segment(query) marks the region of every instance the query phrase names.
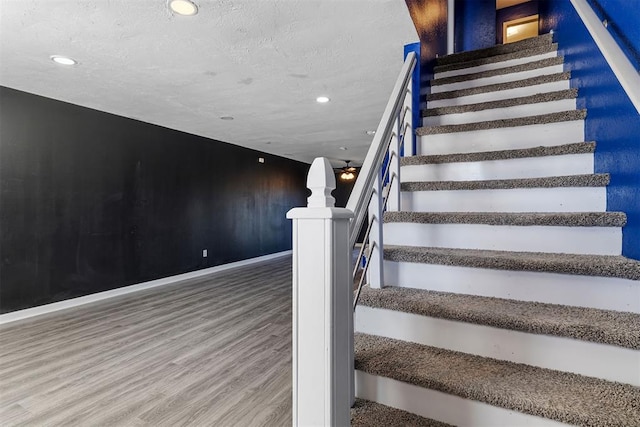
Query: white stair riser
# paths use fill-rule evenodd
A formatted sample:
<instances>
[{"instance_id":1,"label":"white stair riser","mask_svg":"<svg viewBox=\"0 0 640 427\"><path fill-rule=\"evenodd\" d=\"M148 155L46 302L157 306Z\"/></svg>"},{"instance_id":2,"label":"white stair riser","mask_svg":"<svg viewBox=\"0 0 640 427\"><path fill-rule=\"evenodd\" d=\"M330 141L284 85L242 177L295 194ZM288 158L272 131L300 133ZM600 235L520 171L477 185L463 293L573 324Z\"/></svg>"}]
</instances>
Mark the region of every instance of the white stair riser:
<instances>
[{"instance_id":1,"label":"white stair riser","mask_svg":"<svg viewBox=\"0 0 640 427\"><path fill-rule=\"evenodd\" d=\"M572 110L576 109L576 99L562 99L554 101L519 105L509 107L488 109L474 112L458 113L424 117L423 120L423 126L434 126L473 123L485 121L525 117L545 114Z\"/></svg>"},{"instance_id":2,"label":"white stair riser","mask_svg":"<svg viewBox=\"0 0 640 427\"><path fill-rule=\"evenodd\" d=\"M380 376L372 375L356 369L355 374L356 397L376 402L429 418L461 427L549 427L566 426L564 424L551 420L522 413L432 390Z\"/></svg>"},{"instance_id":3,"label":"white stair riser","mask_svg":"<svg viewBox=\"0 0 640 427\"><path fill-rule=\"evenodd\" d=\"M385 283L388 285L456 293L530 301L640 313L640 281L615 278L523 271L502 270L405 262L399 262L384 260Z\"/></svg>"},{"instance_id":4,"label":"white stair riser","mask_svg":"<svg viewBox=\"0 0 640 427\"><path fill-rule=\"evenodd\" d=\"M562 371L640 386L640 352L631 349L556 336L535 334L475 324L436 318L385 309L358 306L355 315L355 331L373 335L382 336L475 355Z\"/></svg>"},{"instance_id":5,"label":"white stair riser","mask_svg":"<svg viewBox=\"0 0 640 427\"><path fill-rule=\"evenodd\" d=\"M442 72L435 73L433 78L442 78L469 74L498 69L524 64L550 58L557 57L557 50L543 54L520 58L486 64L477 66Z\"/></svg>"},{"instance_id":6,"label":"white stair riser","mask_svg":"<svg viewBox=\"0 0 640 427\"><path fill-rule=\"evenodd\" d=\"M423 155L480 152L514 149L529 148L540 146L553 146L584 141L584 120L574 120L563 122L531 125L492 129L425 135L419 138L419 154Z\"/></svg>"},{"instance_id":7,"label":"white stair riser","mask_svg":"<svg viewBox=\"0 0 640 427\"><path fill-rule=\"evenodd\" d=\"M402 182L435 181L456 181L531 178L554 176L589 174L594 173L594 157L593 153L580 154L499 160L492 160L472 162L461 162L402 166L400 176Z\"/></svg>"},{"instance_id":8,"label":"white stair riser","mask_svg":"<svg viewBox=\"0 0 640 427\"><path fill-rule=\"evenodd\" d=\"M540 76L554 74L563 72L563 64L556 65L518 72L514 72L495 76L485 77L465 81L431 86L431 93L436 93L480 87L488 85L504 83L516 81Z\"/></svg>"},{"instance_id":9,"label":"white stair riser","mask_svg":"<svg viewBox=\"0 0 640 427\"><path fill-rule=\"evenodd\" d=\"M402 191L401 196L401 202L402 210L421 212L602 212L606 211L606 187L579 187L575 188L561 187L559 188L539 188L488 190L454 190L432 191Z\"/></svg>"},{"instance_id":10,"label":"white stair riser","mask_svg":"<svg viewBox=\"0 0 640 427\"><path fill-rule=\"evenodd\" d=\"M433 108L471 104L487 102L520 97L531 96L540 93L544 93L570 89L570 85L569 80L561 80L561 81L546 83L542 84L495 91L458 97L449 99L433 100L427 102L427 108Z\"/></svg>"},{"instance_id":11,"label":"white stair riser","mask_svg":"<svg viewBox=\"0 0 640 427\"><path fill-rule=\"evenodd\" d=\"M620 227L570 227L548 226L498 226L479 224L432 224L410 223L384 223L384 244L396 245L470 249L500 250L505 251L563 253L605 255L621 255L622 239L622 232Z\"/></svg>"}]
</instances>

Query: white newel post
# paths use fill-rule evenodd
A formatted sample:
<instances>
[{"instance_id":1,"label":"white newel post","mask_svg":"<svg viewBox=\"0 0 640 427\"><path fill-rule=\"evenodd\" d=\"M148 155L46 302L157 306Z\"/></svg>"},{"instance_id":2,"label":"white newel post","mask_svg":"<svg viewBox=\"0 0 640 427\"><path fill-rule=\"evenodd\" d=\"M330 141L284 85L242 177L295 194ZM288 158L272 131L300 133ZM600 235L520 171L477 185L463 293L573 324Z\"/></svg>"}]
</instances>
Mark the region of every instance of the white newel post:
<instances>
[{"instance_id":1,"label":"white newel post","mask_svg":"<svg viewBox=\"0 0 640 427\"><path fill-rule=\"evenodd\" d=\"M354 214L349 209L335 208L335 199L330 195L336 185L334 171L326 158L316 158L309 171L307 186L312 191L307 208L296 208L289 211L286 216L293 221L293 426L348 426L350 422L350 412L353 377L353 284L350 275L349 223Z\"/></svg>"}]
</instances>

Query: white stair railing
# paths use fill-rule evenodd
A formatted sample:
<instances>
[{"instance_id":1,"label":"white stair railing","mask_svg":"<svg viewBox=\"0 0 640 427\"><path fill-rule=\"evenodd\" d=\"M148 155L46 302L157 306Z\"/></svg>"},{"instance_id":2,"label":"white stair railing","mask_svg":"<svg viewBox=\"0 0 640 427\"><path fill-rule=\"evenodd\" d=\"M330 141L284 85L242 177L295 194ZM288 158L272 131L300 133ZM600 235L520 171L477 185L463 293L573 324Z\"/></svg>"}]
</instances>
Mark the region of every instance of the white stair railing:
<instances>
[{"instance_id":1,"label":"white stair railing","mask_svg":"<svg viewBox=\"0 0 640 427\"><path fill-rule=\"evenodd\" d=\"M412 137L412 74L417 62L416 53L410 52L407 56L361 169L346 208L336 208L331 192L335 189L335 175L327 158L316 158L309 171L307 186L312 192L306 208L294 208L287 215L293 222L293 426L349 426L349 410L354 400L353 310L365 277L371 286L379 287L383 284L382 215L385 209L400 210L400 156L413 154ZM352 253L364 221L368 217L369 222L358 260L352 270ZM357 293L354 299L354 276L363 269ZM410 137L405 145L405 135Z\"/></svg>"},{"instance_id":2,"label":"white stair railing","mask_svg":"<svg viewBox=\"0 0 640 427\"><path fill-rule=\"evenodd\" d=\"M593 38L596 44L638 112L640 114L640 75L603 23L591 7L586 0L570 0L587 29ZM637 7L637 5L630 2L629 7Z\"/></svg>"}]
</instances>

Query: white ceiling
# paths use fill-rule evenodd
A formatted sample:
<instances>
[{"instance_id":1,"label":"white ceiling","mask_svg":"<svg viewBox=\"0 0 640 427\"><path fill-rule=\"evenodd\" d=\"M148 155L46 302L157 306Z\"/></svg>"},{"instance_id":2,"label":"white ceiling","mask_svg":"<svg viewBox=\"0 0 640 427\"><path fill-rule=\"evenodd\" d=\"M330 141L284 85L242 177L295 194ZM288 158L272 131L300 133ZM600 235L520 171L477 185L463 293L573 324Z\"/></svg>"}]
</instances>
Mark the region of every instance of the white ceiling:
<instances>
[{"instance_id":1,"label":"white ceiling","mask_svg":"<svg viewBox=\"0 0 640 427\"><path fill-rule=\"evenodd\" d=\"M317 156L361 161L372 138L364 132L376 127L401 66L403 45L417 41L417 36L404 1L396 0L196 0L200 12L194 17L175 16L168 10L166 0L0 0L0 85L299 160L310 162ZM54 54L73 56L80 64L64 68L48 59ZM325 94L332 99L329 104L317 104L314 98ZM235 121L221 120L220 116L233 116Z\"/></svg>"}]
</instances>

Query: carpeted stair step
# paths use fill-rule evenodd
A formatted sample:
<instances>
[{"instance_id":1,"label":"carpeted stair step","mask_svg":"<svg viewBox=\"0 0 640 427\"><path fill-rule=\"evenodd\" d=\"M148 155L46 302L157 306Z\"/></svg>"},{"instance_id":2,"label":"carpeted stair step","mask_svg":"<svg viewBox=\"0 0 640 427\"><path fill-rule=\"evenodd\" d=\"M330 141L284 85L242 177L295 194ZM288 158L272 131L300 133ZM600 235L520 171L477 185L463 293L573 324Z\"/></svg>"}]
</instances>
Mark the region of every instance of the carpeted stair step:
<instances>
[{"instance_id":1,"label":"carpeted stair step","mask_svg":"<svg viewBox=\"0 0 640 427\"><path fill-rule=\"evenodd\" d=\"M384 223L451 224L479 224L499 226L548 226L571 227L623 227L626 223L626 214L622 212L612 212L546 213L476 212L433 212L387 211L384 215Z\"/></svg>"},{"instance_id":2,"label":"carpeted stair step","mask_svg":"<svg viewBox=\"0 0 640 427\"><path fill-rule=\"evenodd\" d=\"M640 314L571 306L460 294L408 288L390 287L382 289L374 289L364 286L358 303L364 306L470 323L537 334L552 335L640 350Z\"/></svg>"},{"instance_id":3,"label":"carpeted stair step","mask_svg":"<svg viewBox=\"0 0 640 427\"><path fill-rule=\"evenodd\" d=\"M535 77L509 82L493 84L478 87L442 92L427 94L427 107L431 106L430 102L435 101L468 97L474 95L485 94L491 92L498 92L498 99L503 99L508 96L501 93L509 90L527 87L534 87L546 84L560 82L566 82L564 89L569 89L568 81L571 77L571 72L563 72Z\"/></svg>"},{"instance_id":4,"label":"carpeted stair step","mask_svg":"<svg viewBox=\"0 0 640 427\"><path fill-rule=\"evenodd\" d=\"M388 261L431 264L501 270L555 273L563 274L618 278L634 280L640 280L640 261L631 260L622 256L613 256L523 252L445 248L401 246L384 245L384 259Z\"/></svg>"},{"instance_id":5,"label":"carpeted stair step","mask_svg":"<svg viewBox=\"0 0 640 427\"><path fill-rule=\"evenodd\" d=\"M444 65L436 65L434 68L434 73L436 77L463 74L470 72L481 71L499 68L506 66L517 65L529 62L533 60L543 59L557 56L557 49L558 47L556 43L544 44L530 48L504 54L478 58L460 62Z\"/></svg>"},{"instance_id":6,"label":"carpeted stair step","mask_svg":"<svg viewBox=\"0 0 640 427\"><path fill-rule=\"evenodd\" d=\"M351 409L351 427L390 427L394 426L417 427L454 427L448 424L422 417L418 415L388 406L367 400L361 399L357 399L354 405Z\"/></svg>"},{"instance_id":7,"label":"carpeted stair step","mask_svg":"<svg viewBox=\"0 0 640 427\"><path fill-rule=\"evenodd\" d=\"M582 375L640 387L640 313L607 310L591 307L545 303L534 301L517 300L510 296L504 298L453 292L448 287L442 290L390 287L375 289L364 286L355 312L354 325L356 332L391 338L486 357ZM511 290L521 285L514 279L504 282ZM557 294L563 291L561 286L549 291ZM606 292L606 284L599 287Z\"/></svg>"},{"instance_id":8,"label":"carpeted stair step","mask_svg":"<svg viewBox=\"0 0 640 427\"><path fill-rule=\"evenodd\" d=\"M589 255L621 255L622 227L626 222L626 214L605 212L549 213L478 212L425 212L403 211L401 212L385 212L384 217L384 226L385 244L394 245L487 250L584 254Z\"/></svg>"},{"instance_id":9,"label":"carpeted stair step","mask_svg":"<svg viewBox=\"0 0 640 427\"><path fill-rule=\"evenodd\" d=\"M552 34L545 34L540 36L527 39L513 43L498 45L492 47L469 51L461 52L439 57L436 61L436 66L442 66L456 63L472 61L473 60L512 53L541 46L547 46L552 44Z\"/></svg>"},{"instance_id":10,"label":"carpeted stair step","mask_svg":"<svg viewBox=\"0 0 640 427\"><path fill-rule=\"evenodd\" d=\"M469 73L460 75L444 77L438 77L431 80L431 93L447 92L447 91L486 86L486 85L503 83L531 78L543 75L549 75L563 72L563 63L564 57L556 57L539 60L535 60L528 63L511 66L490 70Z\"/></svg>"},{"instance_id":11,"label":"carpeted stair step","mask_svg":"<svg viewBox=\"0 0 640 427\"><path fill-rule=\"evenodd\" d=\"M549 102L568 99L573 99L577 98L577 89L569 89L565 90L538 94L522 97L480 103L445 107L429 108L422 111L423 117L432 117L451 114L458 114L513 107L523 105Z\"/></svg>"},{"instance_id":12,"label":"carpeted stair step","mask_svg":"<svg viewBox=\"0 0 640 427\"><path fill-rule=\"evenodd\" d=\"M562 65L565 57L557 56L556 57L533 61L528 63L515 65L497 69L471 73L467 74L447 77L433 78L430 83L432 87L480 79L527 71L536 70L556 65Z\"/></svg>"},{"instance_id":13,"label":"carpeted stair step","mask_svg":"<svg viewBox=\"0 0 640 427\"><path fill-rule=\"evenodd\" d=\"M474 104L458 105L443 107L436 107L423 111L423 127L427 127L443 125L454 125L496 120L512 119L575 110L577 90L568 89L559 91L542 93L526 96L496 101L480 102Z\"/></svg>"},{"instance_id":14,"label":"carpeted stair step","mask_svg":"<svg viewBox=\"0 0 640 427\"><path fill-rule=\"evenodd\" d=\"M481 357L373 335L355 334L355 369L371 376L390 378L404 384L432 390L491 405L575 425L590 426L638 426L640 418L640 388L628 385L522 364ZM407 387L407 393L415 389Z\"/></svg>"},{"instance_id":15,"label":"carpeted stair step","mask_svg":"<svg viewBox=\"0 0 640 427\"><path fill-rule=\"evenodd\" d=\"M608 185L610 180L609 174L588 174L584 175L576 175L534 178L495 180L453 181L404 182L401 183L401 191L413 192L418 191L436 191L459 190L484 190L507 189L544 188L573 187L603 187Z\"/></svg>"},{"instance_id":16,"label":"carpeted stair step","mask_svg":"<svg viewBox=\"0 0 640 427\"><path fill-rule=\"evenodd\" d=\"M411 156L401 157L401 166L411 166L431 164L439 164L461 162L474 162L500 160L529 158L551 156L559 156L563 155L593 153L595 152L595 142L580 142L553 146L541 146L523 149L503 150L479 152L467 153L460 153L436 155Z\"/></svg>"},{"instance_id":17,"label":"carpeted stair step","mask_svg":"<svg viewBox=\"0 0 640 427\"><path fill-rule=\"evenodd\" d=\"M546 124L582 120L586 119L587 111L584 109L580 110L573 110L533 116L508 119L503 119L464 124L421 127L416 130L416 136L422 136L448 133L467 132L472 132L505 128Z\"/></svg>"},{"instance_id":18,"label":"carpeted stair step","mask_svg":"<svg viewBox=\"0 0 640 427\"><path fill-rule=\"evenodd\" d=\"M595 142L578 142L547 147L541 146L519 149L446 154L401 157L401 182L422 181L455 181L530 178L537 178L562 175L580 175L593 173L594 167L594 160Z\"/></svg>"},{"instance_id":19,"label":"carpeted stair step","mask_svg":"<svg viewBox=\"0 0 640 427\"><path fill-rule=\"evenodd\" d=\"M580 175L524 178L435 181L417 181L407 182L401 178L401 198L404 210L419 212L595 212L606 211L606 189L609 182L609 174L584 174Z\"/></svg>"}]
</instances>

